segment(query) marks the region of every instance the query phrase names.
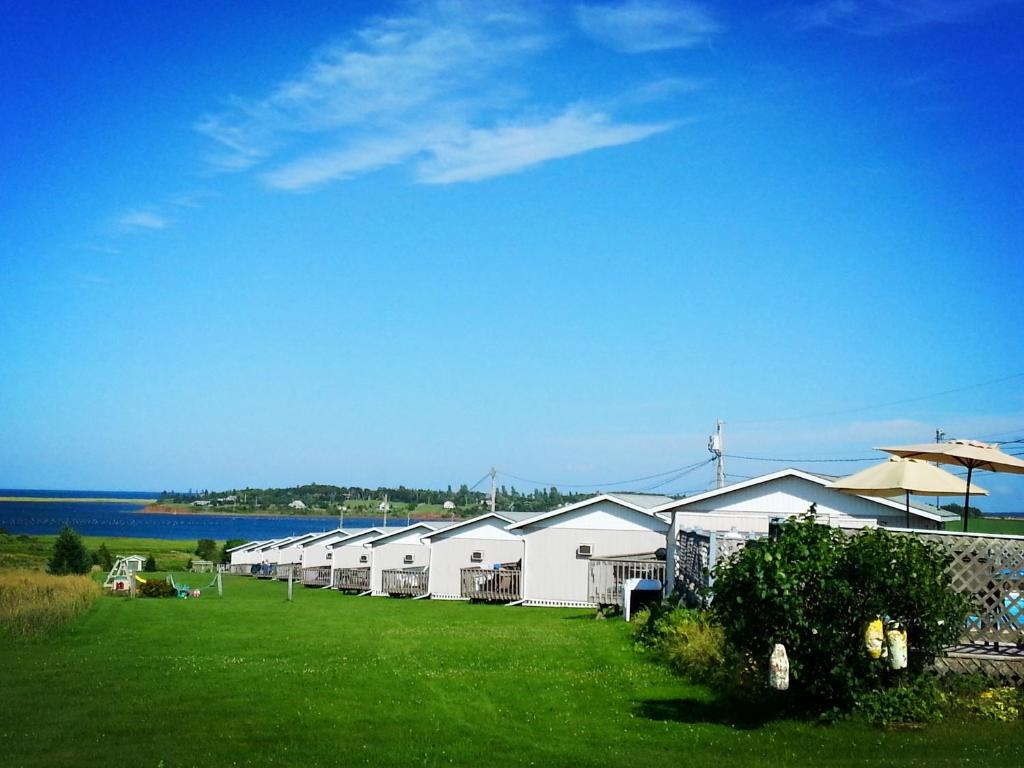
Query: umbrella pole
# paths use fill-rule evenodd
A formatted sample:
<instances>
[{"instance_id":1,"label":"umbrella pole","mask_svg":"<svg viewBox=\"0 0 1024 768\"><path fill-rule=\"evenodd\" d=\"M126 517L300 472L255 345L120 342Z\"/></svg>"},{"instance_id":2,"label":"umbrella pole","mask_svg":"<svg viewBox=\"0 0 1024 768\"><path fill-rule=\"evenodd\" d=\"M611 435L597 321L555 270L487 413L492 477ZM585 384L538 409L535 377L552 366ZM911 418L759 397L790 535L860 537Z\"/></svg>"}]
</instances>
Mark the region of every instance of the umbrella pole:
<instances>
[{"instance_id":1,"label":"umbrella pole","mask_svg":"<svg viewBox=\"0 0 1024 768\"><path fill-rule=\"evenodd\" d=\"M905 497L906 503L906 528L911 528L910 520L910 516L909 491L906 491Z\"/></svg>"},{"instance_id":2,"label":"umbrella pole","mask_svg":"<svg viewBox=\"0 0 1024 768\"><path fill-rule=\"evenodd\" d=\"M968 516L970 492L971 477L973 468L971 465L968 465L968 469L966 485L965 502L963 513L963 517L962 528L965 533L968 529Z\"/></svg>"}]
</instances>

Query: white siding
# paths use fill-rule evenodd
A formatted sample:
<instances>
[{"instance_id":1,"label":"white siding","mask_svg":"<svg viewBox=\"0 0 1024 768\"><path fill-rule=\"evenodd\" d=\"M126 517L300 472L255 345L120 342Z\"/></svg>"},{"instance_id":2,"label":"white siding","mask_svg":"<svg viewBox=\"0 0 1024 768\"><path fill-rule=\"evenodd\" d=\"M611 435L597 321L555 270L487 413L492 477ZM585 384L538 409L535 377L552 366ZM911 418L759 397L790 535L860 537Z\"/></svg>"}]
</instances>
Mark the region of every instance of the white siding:
<instances>
[{"instance_id":1,"label":"white siding","mask_svg":"<svg viewBox=\"0 0 1024 768\"><path fill-rule=\"evenodd\" d=\"M575 510L527 525L524 530L524 558L523 597L528 602L555 603L588 603L589 558L577 556L577 548L582 544L592 545L592 556L602 557L650 552L666 547L668 522L630 509L606 499Z\"/></svg>"},{"instance_id":2,"label":"white siding","mask_svg":"<svg viewBox=\"0 0 1024 768\"><path fill-rule=\"evenodd\" d=\"M817 519L841 525L876 520L882 525L901 526L905 525L905 512L859 496L842 493L801 477L785 476L684 505L677 512L680 528L693 527L708 530L729 530L733 525L723 527L725 518L734 517L737 530L744 532L767 531L767 520L774 517L787 517L805 514L812 503L816 503ZM936 524L922 517L911 515L914 527L932 527ZM709 513L724 520L709 520L705 526L699 518L701 513Z\"/></svg>"},{"instance_id":3,"label":"white siding","mask_svg":"<svg viewBox=\"0 0 1024 768\"><path fill-rule=\"evenodd\" d=\"M593 556L600 557L651 552L666 546L666 526L658 526L660 530L624 531L560 528L548 528L528 532L524 537L525 543L523 596L527 601L581 603L588 602L589 559L576 555L579 544L591 544Z\"/></svg>"},{"instance_id":4,"label":"white siding","mask_svg":"<svg viewBox=\"0 0 1024 768\"><path fill-rule=\"evenodd\" d=\"M303 547L301 555L301 560L303 567L319 567L331 565L333 560L333 551L329 545L348 538L349 534L345 532L340 532ZM329 552L331 556L328 557Z\"/></svg>"},{"instance_id":5,"label":"white siding","mask_svg":"<svg viewBox=\"0 0 1024 768\"><path fill-rule=\"evenodd\" d=\"M429 591L432 598L453 599L461 597L461 569L472 567L492 568L495 563L520 561L523 556L523 544L521 535L505 530L505 523L499 520L489 519L459 528L449 534L442 532L431 537L431 548L429 582ZM471 557L473 552L482 552L483 562L472 562Z\"/></svg>"},{"instance_id":6,"label":"white siding","mask_svg":"<svg viewBox=\"0 0 1024 768\"><path fill-rule=\"evenodd\" d=\"M421 530L415 532L415 536L398 537L378 545L372 545L373 553L371 567L371 589L374 595L382 595L382 571L386 569L402 568L425 567L430 565L430 547L420 542L419 538L429 531ZM412 563L405 562L405 555L412 555Z\"/></svg>"}]
</instances>

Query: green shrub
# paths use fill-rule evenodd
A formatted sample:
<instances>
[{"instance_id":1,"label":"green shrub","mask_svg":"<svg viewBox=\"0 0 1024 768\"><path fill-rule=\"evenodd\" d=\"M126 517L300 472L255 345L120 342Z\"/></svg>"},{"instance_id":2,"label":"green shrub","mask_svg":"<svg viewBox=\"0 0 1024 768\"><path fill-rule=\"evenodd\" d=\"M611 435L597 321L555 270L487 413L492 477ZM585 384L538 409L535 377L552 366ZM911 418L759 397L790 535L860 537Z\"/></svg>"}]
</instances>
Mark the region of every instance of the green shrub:
<instances>
[{"instance_id":1,"label":"green shrub","mask_svg":"<svg viewBox=\"0 0 1024 768\"><path fill-rule=\"evenodd\" d=\"M648 609L644 609L633 615L632 636L639 650L648 651L657 659L665 663L677 673L695 681L713 683L721 679L726 651L722 629L710 622L709 613L682 608L672 609L664 605L655 605Z\"/></svg>"},{"instance_id":2,"label":"green shrub","mask_svg":"<svg viewBox=\"0 0 1024 768\"><path fill-rule=\"evenodd\" d=\"M48 572L55 575L86 574L92 569L92 560L79 535L69 525L63 525L55 542L52 556L48 563Z\"/></svg>"},{"instance_id":3,"label":"green shrub","mask_svg":"<svg viewBox=\"0 0 1024 768\"><path fill-rule=\"evenodd\" d=\"M740 652L739 664L751 673L756 686L766 687L769 654L775 643L784 644L790 661L790 702L819 712L835 708L848 712L860 694L904 685L930 664L942 647L956 640L967 614L967 600L953 591L946 571L947 557L938 546L913 537L873 528L850 536L832 527L816 524L811 516L782 525L775 536L750 543L715 573L713 612L729 644ZM863 635L867 622L876 617L885 617L903 624L909 634L909 669L892 671L884 660L871 660L864 651Z\"/></svg>"},{"instance_id":4,"label":"green shrub","mask_svg":"<svg viewBox=\"0 0 1024 768\"><path fill-rule=\"evenodd\" d=\"M155 572L158 570L154 555L149 554L146 559L143 566L143 572Z\"/></svg>"},{"instance_id":5,"label":"green shrub","mask_svg":"<svg viewBox=\"0 0 1024 768\"><path fill-rule=\"evenodd\" d=\"M146 597L175 597L177 594L175 589L168 582L163 580L150 579L145 582L139 583L137 591L139 595Z\"/></svg>"},{"instance_id":6,"label":"green shrub","mask_svg":"<svg viewBox=\"0 0 1024 768\"><path fill-rule=\"evenodd\" d=\"M1009 722L1015 721L1024 716L1024 695L1018 688L1006 686L986 689L972 697L961 700L966 706L967 711L987 719Z\"/></svg>"},{"instance_id":7,"label":"green shrub","mask_svg":"<svg viewBox=\"0 0 1024 768\"><path fill-rule=\"evenodd\" d=\"M891 687L867 691L858 695L856 699L855 710L869 722L875 725L888 726L913 723L925 723L941 720L949 698L940 688L934 677L922 675Z\"/></svg>"}]
</instances>

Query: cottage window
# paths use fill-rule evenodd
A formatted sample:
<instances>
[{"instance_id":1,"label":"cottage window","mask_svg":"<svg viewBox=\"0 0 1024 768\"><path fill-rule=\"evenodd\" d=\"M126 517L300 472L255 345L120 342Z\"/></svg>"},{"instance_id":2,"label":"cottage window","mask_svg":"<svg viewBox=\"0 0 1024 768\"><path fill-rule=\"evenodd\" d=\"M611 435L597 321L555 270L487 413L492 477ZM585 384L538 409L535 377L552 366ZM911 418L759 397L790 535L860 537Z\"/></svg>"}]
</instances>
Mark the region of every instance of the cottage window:
<instances>
[{"instance_id":1,"label":"cottage window","mask_svg":"<svg viewBox=\"0 0 1024 768\"><path fill-rule=\"evenodd\" d=\"M593 553L593 544L580 544L577 548L576 553L578 558L590 558Z\"/></svg>"},{"instance_id":2,"label":"cottage window","mask_svg":"<svg viewBox=\"0 0 1024 768\"><path fill-rule=\"evenodd\" d=\"M331 560L332 558L333 553L331 552L327 552L326 555L326 559Z\"/></svg>"},{"instance_id":3,"label":"cottage window","mask_svg":"<svg viewBox=\"0 0 1024 768\"><path fill-rule=\"evenodd\" d=\"M403 559L403 563L406 564L411 564L414 562L414 558L412 554L406 554Z\"/></svg>"},{"instance_id":4,"label":"cottage window","mask_svg":"<svg viewBox=\"0 0 1024 768\"><path fill-rule=\"evenodd\" d=\"M479 563L483 562L483 551L473 551L470 557L470 561L474 563Z\"/></svg>"},{"instance_id":5,"label":"cottage window","mask_svg":"<svg viewBox=\"0 0 1024 768\"><path fill-rule=\"evenodd\" d=\"M367 563L368 561L368 556L364 554L360 556L359 561L361 563Z\"/></svg>"}]
</instances>

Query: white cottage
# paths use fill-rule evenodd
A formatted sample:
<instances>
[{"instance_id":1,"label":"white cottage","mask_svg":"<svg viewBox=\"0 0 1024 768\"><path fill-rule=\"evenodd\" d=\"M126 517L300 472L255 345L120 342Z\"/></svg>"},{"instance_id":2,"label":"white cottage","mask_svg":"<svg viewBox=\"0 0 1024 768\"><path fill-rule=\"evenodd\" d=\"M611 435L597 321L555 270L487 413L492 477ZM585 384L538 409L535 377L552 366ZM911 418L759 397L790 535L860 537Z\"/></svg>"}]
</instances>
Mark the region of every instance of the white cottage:
<instances>
[{"instance_id":1,"label":"white cottage","mask_svg":"<svg viewBox=\"0 0 1024 768\"><path fill-rule=\"evenodd\" d=\"M654 513L650 507L667 502L669 498L629 494L603 494L592 498L526 519L508 526L507 531L522 536L524 546L522 588L525 605L567 606L592 606L598 603L591 590L591 564L593 560L631 562L666 548L668 520Z\"/></svg>"},{"instance_id":2,"label":"white cottage","mask_svg":"<svg viewBox=\"0 0 1024 768\"><path fill-rule=\"evenodd\" d=\"M331 566L333 558L333 552L332 545L351 536L351 532L344 531L340 528L312 537L301 544L301 563L303 584L307 586L328 586L331 582Z\"/></svg>"},{"instance_id":3,"label":"white cottage","mask_svg":"<svg viewBox=\"0 0 1024 768\"><path fill-rule=\"evenodd\" d=\"M281 580L287 580L290 573L296 579L301 577L302 548L303 544L319 535L317 532L313 532L294 537L281 544L277 550L277 578Z\"/></svg>"},{"instance_id":4,"label":"white cottage","mask_svg":"<svg viewBox=\"0 0 1024 768\"><path fill-rule=\"evenodd\" d=\"M678 530L699 529L714 532L726 532L735 528L739 533L766 533L771 518L785 518L802 515L814 504L819 522L844 527L875 525L901 527L906 525L906 501L848 494L826 487L831 480L797 469L789 468L659 506L655 511L666 516L674 516ZM957 515L926 505L911 503L911 527L930 529L941 528L943 523L957 520Z\"/></svg>"},{"instance_id":5,"label":"white cottage","mask_svg":"<svg viewBox=\"0 0 1024 768\"><path fill-rule=\"evenodd\" d=\"M430 545L428 592L431 599L499 599L486 596L484 592L495 592L497 579L514 586L517 581L515 571L520 571L523 555L522 535L507 530L508 525L534 516L521 513L494 512L487 513L424 535L421 540ZM469 587L468 593L463 588L464 576ZM507 574L498 574L504 564ZM519 595L510 595L510 599L519 599Z\"/></svg>"},{"instance_id":6,"label":"white cottage","mask_svg":"<svg viewBox=\"0 0 1024 768\"><path fill-rule=\"evenodd\" d=\"M368 592L370 587L370 567L373 551L364 547L365 543L384 534L387 530L383 528L369 528L362 530L353 530L350 536L330 545L332 575L330 584L333 588L345 591Z\"/></svg>"},{"instance_id":7,"label":"white cottage","mask_svg":"<svg viewBox=\"0 0 1024 768\"><path fill-rule=\"evenodd\" d=\"M420 522L393 530L366 542L363 547L372 552L370 579L370 588L374 596L404 594L422 597L426 592L427 573L430 563L430 544L421 540L425 536L438 530L442 524Z\"/></svg>"},{"instance_id":8,"label":"white cottage","mask_svg":"<svg viewBox=\"0 0 1024 768\"><path fill-rule=\"evenodd\" d=\"M244 575L251 575L251 569L254 564L259 564L262 560L262 555L261 548L270 542L267 540L259 540L250 542L231 549L229 552L231 559L231 572Z\"/></svg>"}]
</instances>

